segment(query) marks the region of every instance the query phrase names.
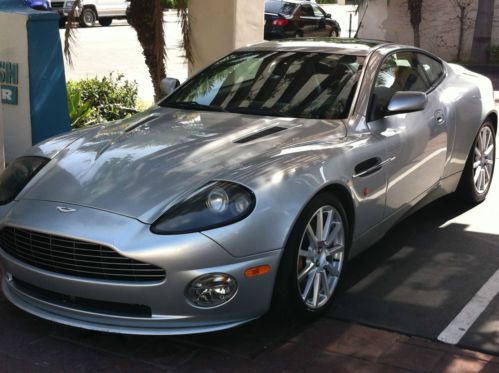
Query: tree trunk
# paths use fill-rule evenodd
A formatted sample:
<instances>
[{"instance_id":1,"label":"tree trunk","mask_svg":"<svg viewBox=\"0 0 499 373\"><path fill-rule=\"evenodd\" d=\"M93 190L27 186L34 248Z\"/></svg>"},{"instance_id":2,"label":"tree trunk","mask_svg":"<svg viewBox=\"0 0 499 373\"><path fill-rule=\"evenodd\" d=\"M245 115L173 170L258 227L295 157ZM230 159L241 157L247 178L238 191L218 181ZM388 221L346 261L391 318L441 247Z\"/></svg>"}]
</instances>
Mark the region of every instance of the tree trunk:
<instances>
[{"instance_id":1,"label":"tree trunk","mask_svg":"<svg viewBox=\"0 0 499 373\"><path fill-rule=\"evenodd\" d=\"M474 63L488 63L491 44L492 31L494 14L494 0L479 0L473 40L470 60Z\"/></svg>"},{"instance_id":2,"label":"tree trunk","mask_svg":"<svg viewBox=\"0 0 499 373\"><path fill-rule=\"evenodd\" d=\"M422 12L423 0L408 0L408 8L410 15L410 22L414 32L414 44L417 48L421 46L420 41L420 26L422 19Z\"/></svg>"},{"instance_id":3,"label":"tree trunk","mask_svg":"<svg viewBox=\"0 0 499 373\"><path fill-rule=\"evenodd\" d=\"M163 10L159 0L131 0L130 6L127 15L128 23L135 29L139 41L142 47L145 61L149 71L154 88L156 102L162 98L161 81L166 76L165 63L166 51L163 24Z\"/></svg>"},{"instance_id":4,"label":"tree trunk","mask_svg":"<svg viewBox=\"0 0 499 373\"><path fill-rule=\"evenodd\" d=\"M465 25L466 7L461 5L459 5L460 13L460 23L459 36L458 43L457 60L461 62L462 55L462 51Z\"/></svg>"}]
</instances>

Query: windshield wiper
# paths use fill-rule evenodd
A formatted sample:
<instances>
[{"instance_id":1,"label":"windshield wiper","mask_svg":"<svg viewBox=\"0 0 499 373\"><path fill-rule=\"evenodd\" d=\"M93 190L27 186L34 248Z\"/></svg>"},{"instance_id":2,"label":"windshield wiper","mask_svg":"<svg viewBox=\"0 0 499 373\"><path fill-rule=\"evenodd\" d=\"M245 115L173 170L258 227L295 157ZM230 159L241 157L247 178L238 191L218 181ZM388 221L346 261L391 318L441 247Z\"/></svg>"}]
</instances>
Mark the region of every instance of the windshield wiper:
<instances>
[{"instance_id":1,"label":"windshield wiper","mask_svg":"<svg viewBox=\"0 0 499 373\"><path fill-rule=\"evenodd\" d=\"M176 102L169 102L164 104L163 106L175 108L185 109L200 110L211 111L222 112L226 112L226 110L220 107L212 105L207 105L199 103L195 101L180 101Z\"/></svg>"}]
</instances>

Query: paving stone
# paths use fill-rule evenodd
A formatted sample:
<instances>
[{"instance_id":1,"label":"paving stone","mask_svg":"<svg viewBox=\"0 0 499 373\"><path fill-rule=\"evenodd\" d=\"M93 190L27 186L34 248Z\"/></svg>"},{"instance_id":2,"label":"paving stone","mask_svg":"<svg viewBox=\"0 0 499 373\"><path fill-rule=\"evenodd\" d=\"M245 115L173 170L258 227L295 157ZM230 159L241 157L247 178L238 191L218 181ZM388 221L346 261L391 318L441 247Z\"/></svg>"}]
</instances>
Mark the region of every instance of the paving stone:
<instances>
[{"instance_id":1,"label":"paving stone","mask_svg":"<svg viewBox=\"0 0 499 373\"><path fill-rule=\"evenodd\" d=\"M270 349L258 356L255 360L257 362L267 369L279 371L290 371L288 370L298 371L303 370L310 366L311 364L321 352L321 350L313 346L302 343L296 343L288 342L274 349Z\"/></svg>"},{"instance_id":2,"label":"paving stone","mask_svg":"<svg viewBox=\"0 0 499 373\"><path fill-rule=\"evenodd\" d=\"M433 372L437 373L474 373L481 372L487 364L487 362L482 360L476 359L472 357L459 355L447 354L440 360L438 364L434 367Z\"/></svg>"},{"instance_id":3,"label":"paving stone","mask_svg":"<svg viewBox=\"0 0 499 373\"><path fill-rule=\"evenodd\" d=\"M251 360L236 356L221 353L214 351L202 351L193 356L190 360L186 362L172 371L185 373L183 372L224 373L252 373L266 371L266 372L270 371Z\"/></svg>"},{"instance_id":4,"label":"paving stone","mask_svg":"<svg viewBox=\"0 0 499 373\"><path fill-rule=\"evenodd\" d=\"M19 359L0 353L0 372L4 373L8 373L33 372L47 372L49 371L45 368L23 360Z\"/></svg>"},{"instance_id":5,"label":"paving stone","mask_svg":"<svg viewBox=\"0 0 499 373\"><path fill-rule=\"evenodd\" d=\"M297 343L302 343L319 348L323 348L328 345L332 344L346 333L347 333L352 324L347 322L323 318L311 324L300 333L296 334L290 341Z\"/></svg>"},{"instance_id":6,"label":"paving stone","mask_svg":"<svg viewBox=\"0 0 499 373\"><path fill-rule=\"evenodd\" d=\"M29 344L13 353L13 356L26 362L29 362L38 366L47 368L50 372L90 372L94 371L105 372L137 371L138 372L152 372L163 371L160 368L146 363L89 348L50 337L46 337Z\"/></svg>"},{"instance_id":7,"label":"paving stone","mask_svg":"<svg viewBox=\"0 0 499 373\"><path fill-rule=\"evenodd\" d=\"M324 347L328 351L345 355L350 355L361 359L374 361L379 357L393 345L397 339L397 334L381 330L374 329L355 324L350 324L337 340L336 339Z\"/></svg>"},{"instance_id":8,"label":"paving stone","mask_svg":"<svg viewBox=\"0 0 499 373\"><path fill-rule=\"evenodd\" d=\"M445 352L425 347L397 342L376 361L381 363L406 369L417 372L431 372L438 362L445 354Z\"/></svg>"},{"instance_id":9,"label":"paving stone","mask_svg":"<svg viewBox=\"0 0 499 373\"><path fill-rule=\"evenodd\" d=\"M343 373L390 373L407 372L407 370L381 364L370 361L363 360L335 353L327 352L322 352L313 364L311 364L309 368L305 369L305 372L319 372L323 373L328 372L336 373L340 372Z\"/></svg>"}]
</instances>

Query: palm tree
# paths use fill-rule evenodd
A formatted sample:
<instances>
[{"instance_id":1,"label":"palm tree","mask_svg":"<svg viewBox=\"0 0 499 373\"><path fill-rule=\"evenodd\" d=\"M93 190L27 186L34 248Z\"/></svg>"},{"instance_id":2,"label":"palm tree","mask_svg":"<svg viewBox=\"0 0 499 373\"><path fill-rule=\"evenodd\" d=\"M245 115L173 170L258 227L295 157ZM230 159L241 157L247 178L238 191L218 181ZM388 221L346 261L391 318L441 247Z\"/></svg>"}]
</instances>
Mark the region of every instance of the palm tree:
<instances>
[{"instance_id":1,"label":"palm tree","mask_svg":"<svg viewBox=\"0 0 499 373\"><path fill-rule=\"evenodd\" d=\"M410 16L410 22L414 32L414 44L417 48L421 46L420 39L420 26L422 19L422 14L423 0L408 0L408 8Z\"/></svg>"},{"instance_id":2,"label":"palm tree","mask_svg":"<svg viewBox=\"0 0 499 373\"><path fill-rule=\"evenodd\" d=\"M166 49L163 22L163 8L160 0L131 0L127 13L127 19L130 25L135 29L137 36L142 48L145 61L149 71L153 85L155 94L155 99L159 100L162 96L160 85L161 81L166 75L165 63L166 55ZM187 0L176 0L176 5L179 17L180 17L183 36L183 46L185 50L187 59L192 63L192 57L189 34L190 36L190 31L187 7ZM72 47L74 43L73 34L73 29L76 19L77 11L81 6L81 0L76 0L71 11L68 16L68 21L66 25L64 52L70 64L71 62Z\"/></svg>"},{"instance_id":3,"label":"palm tree","mask_svg":"<svg viewBox=\"0 0 499 373\"><path fill-rule=\"evenodd\" d=\"M478 9L475 23L475 27L470 60L475 63L486 63L489 58L489 53L491 45L491 41L494 15L494 0L479 0L478 5Z\"/></svg>"}]
</instances>

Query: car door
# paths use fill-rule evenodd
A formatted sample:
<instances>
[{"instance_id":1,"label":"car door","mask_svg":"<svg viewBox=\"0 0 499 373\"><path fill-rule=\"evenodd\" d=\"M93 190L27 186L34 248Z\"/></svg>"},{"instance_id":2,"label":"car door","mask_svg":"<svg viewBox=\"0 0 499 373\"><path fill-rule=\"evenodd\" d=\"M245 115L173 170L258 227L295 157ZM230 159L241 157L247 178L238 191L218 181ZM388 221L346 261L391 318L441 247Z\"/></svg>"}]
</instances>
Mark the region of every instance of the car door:
<instances>
[{"instance_id":1,"label":"car door","mask_svg":"<svg viewBox=\"0 0 499 373\"><path fill-rule=\"evenodd\" d=\"M312 4L312 8L314 13L316 29L315 32L315 36L330 36L331 32L331 28L327 27L326 20L326 13L318 6L314 4Z\"/></svg>"},{"instance_id":2,"label":"car door","mask_svg":"<svg viewBox=\"0 0 499 373\"><path fill-rule=\"evenodd\" d=\"M297 27L300 31L302 36L307 37L314 36L317 28L316 23L316 18L312 6L309 4L301 4L297 9L294 15L294 20Z\"/></svg>"},{"instance_id":3,"label":"car door","mask_svg":"<svg viewBox=\"0 0 499 373\"><path fill-rule=\"evenodd\" d=\"M99 17L108 16L106 17L124 15L126 10L127 4L125 0L98 0L98 9Z\"/></svg>"},{"instance_id":4,"label":"car door","mask_svg":"<svg viewBox=\"0 0 499 373\"><path fill-rule=\"evenodd\" d=\"M386 165L388 181L387 187L385 216L388 216L405 206L409 206L422 197L436 185L442 177L447 155L448 131L445 107L440 99L439 81L443 76L443 68L438 61L428 56L411 51L403 51L394 53L386 57L378 73L372 93L370 108L368 112L369 127L380 135L385 143L387 158L390 162ZM419 91L426 92L428 101L424 110L411 113L386 116L386 109L391 98L398 91Z\"/></svg>"}]
</instances>

